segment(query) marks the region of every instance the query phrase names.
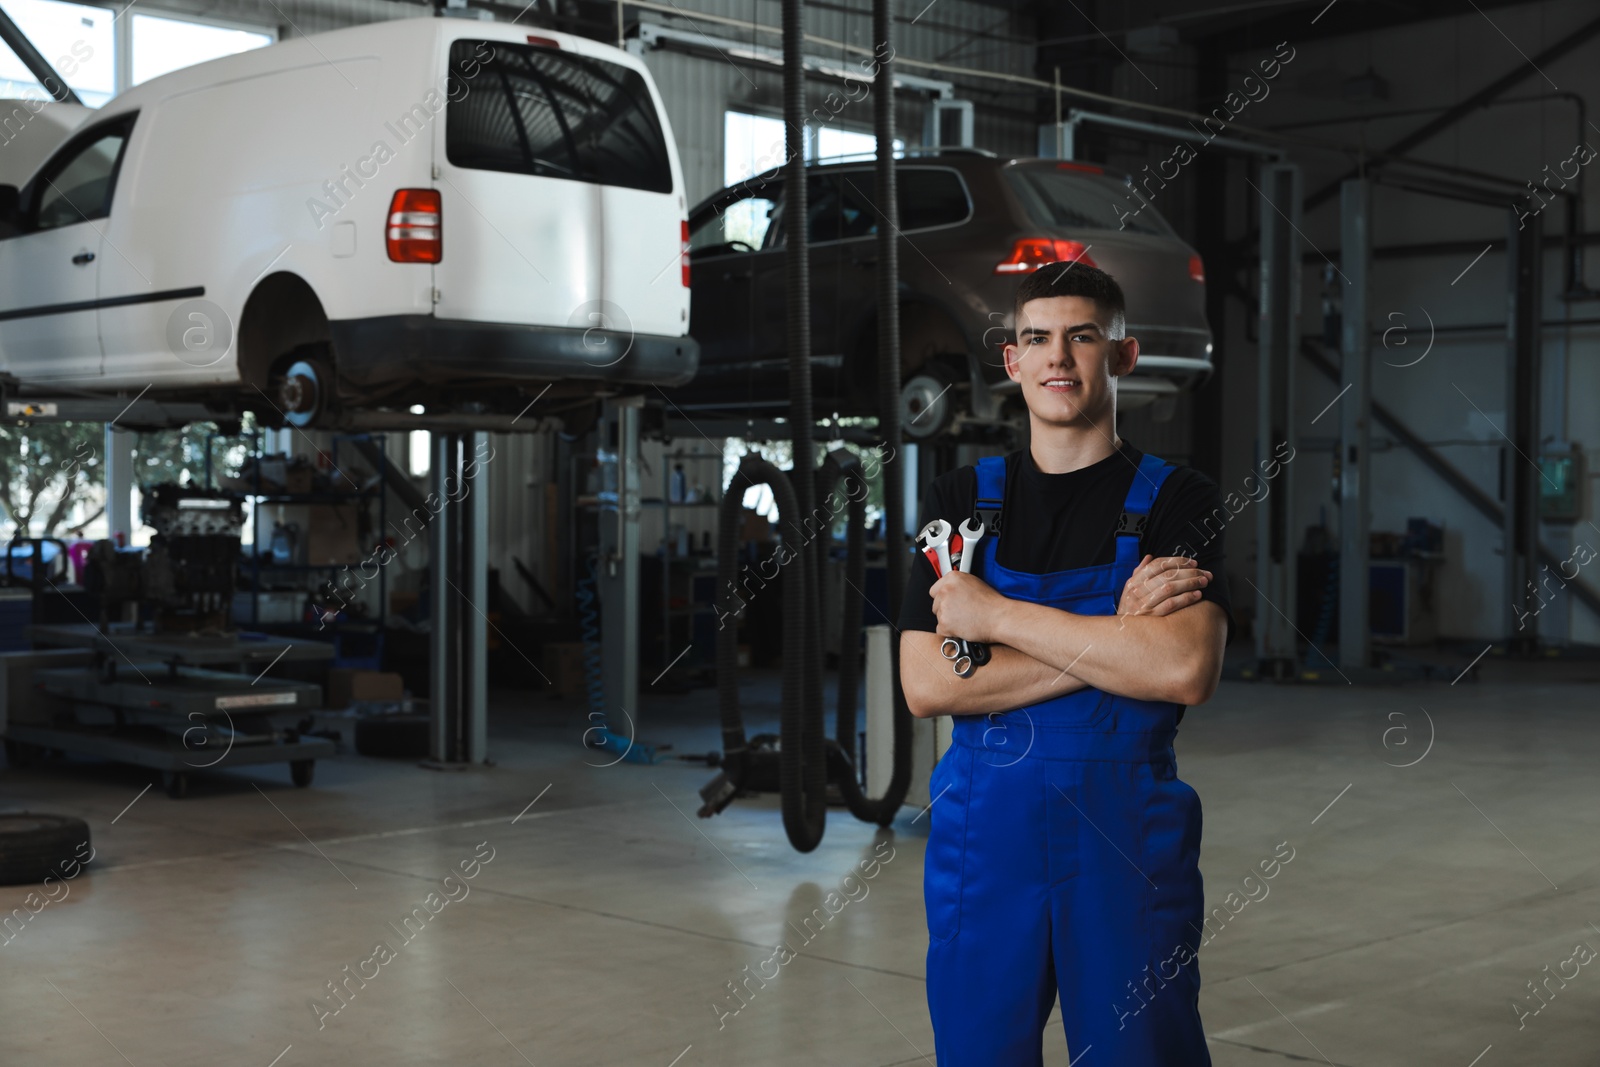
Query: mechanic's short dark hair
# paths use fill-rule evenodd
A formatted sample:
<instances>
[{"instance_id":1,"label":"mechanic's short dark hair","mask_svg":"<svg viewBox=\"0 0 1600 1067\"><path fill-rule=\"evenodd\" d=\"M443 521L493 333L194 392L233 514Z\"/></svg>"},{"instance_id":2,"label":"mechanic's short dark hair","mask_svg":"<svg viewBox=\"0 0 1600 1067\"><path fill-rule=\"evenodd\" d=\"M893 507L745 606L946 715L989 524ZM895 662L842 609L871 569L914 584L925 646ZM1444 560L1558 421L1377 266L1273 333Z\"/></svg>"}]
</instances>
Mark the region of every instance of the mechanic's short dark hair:
<instances>
[{"instance_id":1,"label":"mechanic's short dark hair","mask_svg":"<svg viewBox=\"0 0 1600 1067\"><path fill-rule=\"evenodd\" d=\"M1046 264L1026 275L1017 289L1014 310L1014 326L1020 328L1022 307L1028 301L1044 298L1068 296L1082 297L1094 301L1099 311L1109 319L1108 325L1112 339L1121 339L1126 333L1125 298L1121 287L1109 273L1078 261Z\"/></svg>"}]
</instances>

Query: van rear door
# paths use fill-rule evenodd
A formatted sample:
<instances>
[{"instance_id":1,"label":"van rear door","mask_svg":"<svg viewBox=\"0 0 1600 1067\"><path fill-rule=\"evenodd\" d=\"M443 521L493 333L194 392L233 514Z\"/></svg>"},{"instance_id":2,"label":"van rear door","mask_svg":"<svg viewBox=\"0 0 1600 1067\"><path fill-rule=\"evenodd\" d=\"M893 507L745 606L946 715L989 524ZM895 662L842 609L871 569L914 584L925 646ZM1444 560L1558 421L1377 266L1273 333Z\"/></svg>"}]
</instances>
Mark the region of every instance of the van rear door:
<instances>
[{"instance_id":1,"label":"van rear door","mask_svg":"<svg viewBox=\"0 0 1600 1067\"><path fill-rule=\"evenodd\" d=\"M685 216L657 100L642 72L619 61L576 52L581 43L531 36L529 44L461 38L450 43L449 100L438 172L443 208L443 253L435 272L440 319L613 330L627 333L681 335L687 330L687 292L683 283L682 228ZM601 343L594 359L602 366L623 354L607 352Z\"/></svg>"}]
</instances>

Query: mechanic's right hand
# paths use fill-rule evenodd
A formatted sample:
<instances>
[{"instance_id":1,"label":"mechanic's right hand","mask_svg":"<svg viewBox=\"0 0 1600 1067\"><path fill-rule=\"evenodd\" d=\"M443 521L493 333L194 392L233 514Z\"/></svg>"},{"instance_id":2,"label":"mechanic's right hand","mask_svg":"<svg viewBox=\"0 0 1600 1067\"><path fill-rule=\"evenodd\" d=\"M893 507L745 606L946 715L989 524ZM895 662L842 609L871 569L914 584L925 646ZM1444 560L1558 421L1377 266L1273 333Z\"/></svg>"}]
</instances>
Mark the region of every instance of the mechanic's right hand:
<instances>
[{"instance_id":1,"label":"mechanic's right hand","mask_svg":"<svg viewBox=\"0 0 1600 1067\"><path fill-rule=\"evenodd\" d=\"M1117 615L1137 615L1164 616L1200 601L1203 589L1212 577L1211 572L1198 568L1198 560L1184 557L1153 557L1147 554L1125 584L1118 605Z\"/></svg>"}]
</instances>

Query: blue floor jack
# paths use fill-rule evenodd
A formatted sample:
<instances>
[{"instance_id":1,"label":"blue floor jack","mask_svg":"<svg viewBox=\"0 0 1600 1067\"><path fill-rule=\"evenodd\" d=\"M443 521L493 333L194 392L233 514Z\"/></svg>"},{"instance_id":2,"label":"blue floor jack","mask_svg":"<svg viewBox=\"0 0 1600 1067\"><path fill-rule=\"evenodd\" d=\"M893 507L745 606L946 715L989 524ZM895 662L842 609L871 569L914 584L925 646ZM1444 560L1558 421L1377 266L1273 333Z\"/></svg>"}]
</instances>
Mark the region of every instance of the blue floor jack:
<instances>
[{"instance_id":1,"label":"blue floor jack","mask_svg":"<svg viewBox=\"0 0 1600 1067\"><path fill-rule=\"evenodd\" d=\"M575 590L584 649L583 659L589 726L582 735L585 747L603 750L616 754L618 759L605 767L624 760L637 763L652 764L665 757L658 755L672 746L647 744L611 731L606 718L601 648L597 606L595 561L591 558L586 575L578 582ZM626 709L621 709L628 720L629 734L634 733L634 724Z\"/></svg>"}]
</instances>

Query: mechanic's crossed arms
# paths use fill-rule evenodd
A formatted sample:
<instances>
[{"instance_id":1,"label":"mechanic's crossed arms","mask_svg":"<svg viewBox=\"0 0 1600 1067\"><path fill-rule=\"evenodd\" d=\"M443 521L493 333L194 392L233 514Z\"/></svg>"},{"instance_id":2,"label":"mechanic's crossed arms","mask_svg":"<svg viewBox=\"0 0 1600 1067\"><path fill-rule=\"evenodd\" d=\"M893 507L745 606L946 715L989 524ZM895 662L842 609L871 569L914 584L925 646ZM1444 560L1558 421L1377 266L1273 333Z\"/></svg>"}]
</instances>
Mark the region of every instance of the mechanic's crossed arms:
<instances>
[{"instance_id":1,"label":"mechanic's crossed arms","mask_svg":"<svg viewBox=\"0 0 1600 1067\"><path fill-rule=\"evenodd\" d=\"M1118 616L1165 616L1198 602L1213 573L1199 568L1197 559L1179 556L1155 557L1147 555L1124 584L1117 611ZM960 571L953 571L938 578L931 588L934 612L938 622L937 633L943 636L957 636L970 641L996 642L997 617L1009 600L975 575Z\"/></svg>"}]
</instances>

